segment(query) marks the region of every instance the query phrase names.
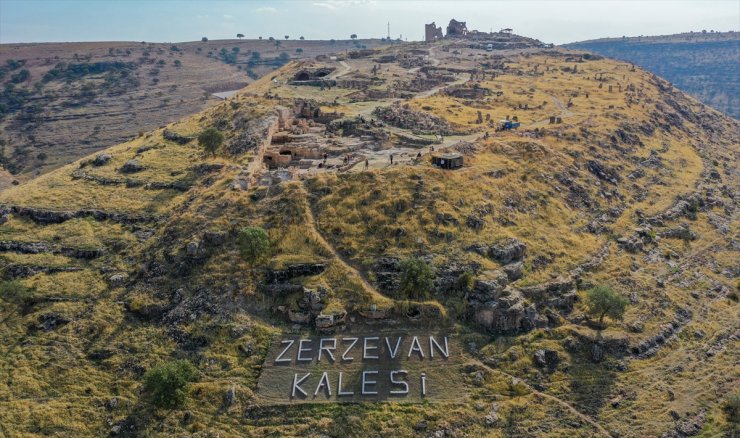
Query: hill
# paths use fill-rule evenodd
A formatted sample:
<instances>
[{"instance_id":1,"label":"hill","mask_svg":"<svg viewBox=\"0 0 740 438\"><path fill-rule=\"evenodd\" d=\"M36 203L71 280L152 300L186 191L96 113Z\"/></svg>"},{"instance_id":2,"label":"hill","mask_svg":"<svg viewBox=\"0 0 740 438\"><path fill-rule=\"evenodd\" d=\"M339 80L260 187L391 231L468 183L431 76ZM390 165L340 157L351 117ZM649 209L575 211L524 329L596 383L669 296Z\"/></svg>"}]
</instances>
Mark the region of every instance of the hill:
<instances>
[{"instance_id":1,"label":"hill","mask_svg":"<svg viewBox=\"0 0 740 438\"><path fill-rule=\"evenodd\" d=\"M601 55L634 63L672 82L675 86L711 106L735 118L740 119L740 83L737 72L740 61L740 33L730 32L692 33L674 35L620 38L608 38L571 43L564 47L584 50Z\"/></svg>"},{"instance_id":2,"label":"hill","mask_svg":"<svg viewBox=\"0 0 740 438\"><path fill-rule=\"evenodd\" d=\"M335 59L294 61L202 112L84 158L0 193L0 263L4 278L0 291L0 430L4 435L237 436L643 436L730 435L736 432L738 309L738 122L690 98L659 77L630 64L560 49L527 48L487 52L460 40L447 39L431 44L409 44L349 52ZM324 403L320 385L304 401L277 387L285 373L311 373L344 361L348 351L324 362L277 363L297 338L314 340L294 345L290 356L298 362L310 342L363 340L354 357L391 356L381 366L408 366L407 374L420 371L411 358L435 351L431 340L394 361L390 339L401 334L406 349L412 335L448 335L450 360L428 366L430 399L419 396L416 375L413 399L390 397L379 403ZM174 409L159 408L150 381L179 359L194 366L194 382L171 400L183 402ZM593 287L610 288L627 306L623 318L613 311L602 326L589 309L588 296ZM208 130L224 137L212 155L195 138ZM358 392L357 366L342 368L349 383ZM519 129L500 130L500 119L521 122ZM333 396L343 386L331 374ZM463 167L447 170L448 160Z\"/></svg>"},{"instance_id":3,"label":"hill","mask_svg":"<svg viewBox=\"0 0 740 438\"><path fill-rule=\"evenodd\" d=\"M0 44L0 85L4 91L0 95L0 164L18 180L26 180L59 167L91 153L130 139L140 133L163 126L216 104L219 100L213 93L237 90L293 59L309 58L348 48L376 47L382 44L379 40L314 41L296 40L273 41L266 40L224 40L177 43L172 44L127 42ZM3 178L0 182L0 190L8 186Z\"/></svg>"}]
</instances>

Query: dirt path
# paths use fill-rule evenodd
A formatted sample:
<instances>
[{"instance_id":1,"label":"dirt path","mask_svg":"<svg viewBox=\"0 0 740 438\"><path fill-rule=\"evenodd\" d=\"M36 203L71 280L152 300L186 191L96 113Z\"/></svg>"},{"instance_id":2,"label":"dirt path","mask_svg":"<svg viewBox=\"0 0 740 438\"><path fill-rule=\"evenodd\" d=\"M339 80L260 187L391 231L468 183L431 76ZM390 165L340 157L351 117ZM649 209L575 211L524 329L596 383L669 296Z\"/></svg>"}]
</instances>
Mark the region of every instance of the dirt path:
<instances>
[{"instance_id":1,"label":"dirt path","mask_svg":"<svg viewBox=\"0 0 740 438\"><path fill-rule=\"evenodd\" d=\"M308 200L310 196L304 187L304 194L306 201L305 209L306 219L306 231L314 236L336 260L350 275L356 279L366 292L383 300L390 300L375 289L365 278L360 271L355 268L348 263L324 237L322 233L319 231L313 211Z\"/></svg>"},{"instance_id":2,"label":"dirt path","mask_svg":"<svg viewBox=\"0 0 740 438\"><path fill-rule=\"evenodd\" d=\"M341 77L344 76L352 71L352 68L346 61L342 60L337 62L344 68L344 70L340 72L336 72L329 76L329 79L336 79Z\"/></svg>"},{"instance_id":3,"label":"dirt path","mask_svg":"<svg viewBox=\"0 0 740 438\"><path fill-rule=\"evenodd\" d=\"M573 414L593 427L600 432L600 434L607 437L611 437L611 434L599 424L589 416L579 411L572 405L565 401L554 396L537 390L531 386L525 381L522 379L507 373L499 369L492 368L476 359L475 362L482 367L492 372L498 373L521 382L528 390L537 395L552 401L560 405L565 408Z\"/></svg>"}]
</instances>

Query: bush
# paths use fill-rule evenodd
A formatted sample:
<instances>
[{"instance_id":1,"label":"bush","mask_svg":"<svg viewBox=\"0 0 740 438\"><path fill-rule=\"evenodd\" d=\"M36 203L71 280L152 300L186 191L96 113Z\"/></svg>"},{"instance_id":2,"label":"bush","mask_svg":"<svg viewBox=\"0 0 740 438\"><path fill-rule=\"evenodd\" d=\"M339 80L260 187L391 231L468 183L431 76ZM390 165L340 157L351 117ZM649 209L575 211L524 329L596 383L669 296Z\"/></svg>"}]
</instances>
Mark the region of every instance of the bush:
<instances>
[{"instance_id":1,"label":"bush","mask_svg":"<svg viewBox=\"0 0 740 438\"><path fill-rule=\"evenodd\" d=\"M237 241L240 253L242 258L251 264L254 264L267 254L270 245L269 242L269 238L266 231L259 227L244 227L239 233Z\"/></svg>"},{"instance_id":2,"label":"bush","mask_svg":"<svg viewBox=\"0 0 740 438\"><path fill-rule=\"evenodd\" d=\"M585 302L588 313L591 317L599 317L599 325L603 326L603 320L606 315L615 320L620 320L622 319L628 303L627 299L615 292L611 287L602 285L596 286L588 291Z\"/></svg>"},{"instance_id":3,"label":"bush","mask_svg":"<svg viewBox=\"0 0 740 438\"><path fill-rule=\"evenodd\" d=\"M23 306L25 306L33 303L34 299L34 289L27 287L17 280L9 280L7 281L0 281L0 299L5 301Z\"/></svg>"},{"instance_id":4,"label":"bush","mask_svg":"<svg viewBox=\"0 0 740 438\"><path fill-rule=\"evenodd\" d=\"M736 424L740 423L740 393L736 393L731 395L725 402L723 406L724 411L728 421L731 423Z\"/></svg>"},{"instance_id":5,"label":"bush","mask_svg":"<svg viewBox=\"0 0 740 438\"><path fill-rule=\"evenodd\" d=\"M473 273L469 271L465 271L457 278L457 282L456 286L459 291L464 292L470 291L473 287L474 283L474 277Z\"/></svg>"},{"instance_id":6,"label":"bush","mask_svg":"<svg viewBox=\"0 0 740 438\"><path fill-rule=\"evenodd\" d=\"M424 261L416 257L409 257L401 262L401 278L399 286L399 294L403 297L418 299L426 298L433 289L434 286L433 281L434 274L432 268Z\"/></svg>"},{"instance_id":7,"label":"bush","mask_svg":"<svg viewBox=\"0 0 740 438\"><path fill-rule=\"evenodd\" d=\"M198 137L198 142L201 147L203 147L206 152L211 154L215 157L216 153L218 149L221 145L223 141L223 134L215 128L208 128L201 133Z\"/></svg>"},{"instance_id":8,"label":"bush","mask_svg":"<svg viewBox=\"0 0 740 438\"><path fill-rule=\"evenodd\" d=\"M193 365L188 361L184 360L179 360L158 365L147 372L144 377L144 392L155 407L172 409L183 405L187 394L187 388L188 384L196 379L197 375L197 371Z\"/></svg>"}]
</instances>

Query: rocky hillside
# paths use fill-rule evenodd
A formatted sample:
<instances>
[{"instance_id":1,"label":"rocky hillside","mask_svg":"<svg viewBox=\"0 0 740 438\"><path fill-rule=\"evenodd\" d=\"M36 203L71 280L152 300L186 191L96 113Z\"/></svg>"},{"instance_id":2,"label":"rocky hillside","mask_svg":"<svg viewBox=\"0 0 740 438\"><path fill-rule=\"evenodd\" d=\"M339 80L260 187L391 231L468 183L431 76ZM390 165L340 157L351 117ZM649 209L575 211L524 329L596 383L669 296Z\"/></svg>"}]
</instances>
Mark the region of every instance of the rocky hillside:
<instances>
[{"instance_id":1,"label":"rocky hillside","mask_svg":"<svg viewBox=\"0 0 740 438\"><path fill-rule=\"evenodd\" d=\"M266 40L226 40L167 44L127 42L16 44L0 45L0 161L0 166L15 177L8 179L0 177L0 191L13 180L24 181L95 152L198 112L219 102L214 93L237 90L294 59L311 58L347 48L376 47L382 44L379 40L337 41L274 41Z\"/></svg>"},{"instance_id":2,"label":"rocky hillside","mask_svg":"<svg viewBox=\"0 0 740 438\"><path fill-rule=\"evenodd\" d=\"M455 41L353 51L340 58L293 62L202 112L84 158L0 194L0 350L0 431L7 436L76 435L321 436L719 436L737 433L738 294L739 123L683 94L663 79L630 64L558 49L533 49L486 52ZM266 399L260 381L268 352L278 336L363 333L381 328L403 331L446 330L464 350L461 364L449 365L461 397L456 401L283 405ZM160 407L148 383L167 363L195 367L172 409ZM610 289L627 310L601 318L591 310L593 289ZM214 130L224 137L211 154L194 137ZM432 157L463 157L462 168L446 169L431 165ZM258 241L254 230L265 230L269 248L252 257ZM520 122L519 129L501 130L501 119Z\"/></svg>"},{"instance_id":3,"label":"rocky hillside","mask_svg":"<svg viewBox=\"0 0 740 438\"><path fill-rule=\"evenodd\" d=\"M661 36L618 38L609 38L572 43L565 46L574 49L580 49L601 55L634 63L670 81L673 85L709 105L735 118L740 120L740 80L737 73L740 62L740 33L734 32L725 33L719 32L692 33Z\"/></svg>"}]
</instances>

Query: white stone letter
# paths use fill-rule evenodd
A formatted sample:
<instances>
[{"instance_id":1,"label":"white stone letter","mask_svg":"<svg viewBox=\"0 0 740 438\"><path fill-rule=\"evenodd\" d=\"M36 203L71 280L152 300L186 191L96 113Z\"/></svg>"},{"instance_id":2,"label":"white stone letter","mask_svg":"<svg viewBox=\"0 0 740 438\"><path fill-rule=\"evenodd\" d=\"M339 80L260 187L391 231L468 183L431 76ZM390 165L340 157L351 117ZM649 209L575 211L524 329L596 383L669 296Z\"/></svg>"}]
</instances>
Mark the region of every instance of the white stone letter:
<instances>
[{"instance_id":1,"label":"white stone letter","mask_svg":"<svg viewBox=\"0 0 740 438\"><path fill-rule=\"evenodd\" d=\"M356 343L358 340L358 338L343 338L342 341L351 341L351 343L347 349L345 351L342 356L342 360L349 361L353 360L353 357L348 357L347 355Z\"/></svg>"},{"instance_id":2,"label":"white stone letter","mask_svg":"<svg viewBox=\"0 0 740 438\"><path fill-rule=\"evenodd\" d=\"M424 358L424 354L422 348L420 344L417 336L414 336L409 350L407 358L408 357L410 357L414 351L418 352L421 358Z\"/></svg>"},{"instance_id":3,"label":"white stone letter","mask_svg":"<svg viewBox=\"0 0 740 438\"><path fill-rule=\"evenodd\" d=\"M430 350L430 357L434 357L434 347L436 347L442 354L445 358L449 357L448 341L446 335L444 338L444 349L441 348L440 344L436 341L434 337L430 336L429 338Z\"/></svg>"},{"instance_id":4,"label":"white stone letter","mask_svg":"<svg viewBox=\"0 0 740 438\"><path fill-rule=\"evenodd\" d=\"M296 397L296 390L300 391L303 395L304 397L308 395L307 394L299 385L310 376L310 373L307 373L306 375L299 379L298 378L298 374L294 374L293 386L292 389L292 397Z\"/></svg>"},{"instance_id":5,"label":"white stone letter","mask_svg":"<svg viewBox=\"0 0 740 438\"><path fill-rule=\"evenodd\" d=\"M340 370L339 374L337 395L340 396L347 396L352 395L355 393L352 391L343 391L342 388L342 380L343 374Z\"/></svg>"},{"instance_id":6,"label":"white stone letter","mask_svg":"<svg viewBox=\"0 0 740 438\"><path fill-rule=\"evenodd\" d=\"M363 371L362 374L362 395L378 395L377 391L370 391L366 389L367 384L368 385L375 385L377 382L373 380L367 380L367 375L371 374L376 375L378 374L378 371Z\"/></svg>"},{"instance_id":7,"label":"white stone letter","mask_svg":"<svg viewBox=\"0 0 740 438\"><path fill-rule=\"evenodd\" d=\"M314 395L315 396L317 395L322 387L325 387L327 392L328 396L331 397L331 391L329 379L328 374L328 372L324 371L318 385L317 386Z\"/></svg>"},{"instance_id":8,"label":"white stone letter","mask_svg":"<svg viewBox=\"0 0 740 438\"><path fill-rule=\"evenodd\" d=\"M421 374L421 395L424 396L426 395L426 375L423 371Z\"/></svg>"},{"instance_id":9,"label":"white stone letter","mask_svg":"<svg viewBox=\"0 0 740 438\"><path fill-rule=\"evenodd\" d=\"M363 347L363 359L376 359L380 358L377 355L371 356L368 355L368 351L371 350L377 350L378 348L377 344L373 346L368 346L368 341L376 341L380 339L377 337L366 337L364 338Z\"/></svg>"},{"instance_id":10,"label":"white stone letter","mask_svg":"<svg viewBox=\"0 0 740 438\"><path fill-rule=\"evenodd\" d=\"M304 342L308 344L312 341L309 339L303 339L299 341L299 346L297 354L297 361L310 361L313 359L310 357L306 358L302 357L302 353L305 352L311 352L311 348L304 348Z\"/></svg>"},{"instance_id":11,"label":"white stone letter","mask_svg":"<svg viewBox=\"0 0 740 438\"><path fill-rule=\"evenodd\" d=\"M331 358L331 362L335 362L335 358L333 355L331 351L332 350L336 349L336 346L337 342L335 338L322 338L320 341L320 345L317 362L321 360L321 357L322 351L326 351L327 355ZM325 347L324 344L325 341L332 341L332 346L330 347Z\"/></svg>"},{"instance_id":12,"label":"white stone letter","mask_svg":"<svg viewBox=\"0 0 740 438\"><path fill-rule=\"evenodd\" d=\"M392 349L388 337L385 338L385 340L388 350L389 355L391 359L395 359L397 353L398 353L400 347L401 339L400 335L397 339L396 345L395 349Z\"/></svg>"},{"instance_id":13,"label":"white stone letter","mask_svg":"<svg viewBox=\"0 0 740 438\"><path fill-rule=\"evenodd\" d=\"M401 385L405 388L402 390L391 390L389 394L398 395L404 395L409 393L409 389L407 381L402 380L395 380L394 378L397 374L401 374L404 376L406 376L408 372L405 370L390 371L390 380L392 384L397 385Z\"/></svg>"},{"instance_id":14,"label":"white stone letter","mask_svg":"<svg viewBox=\"0 0 740 438\"><path fill-rule=\"evenodd\" d=\"M283 344L287 343L288 344L286 348L281 352L277 358L276 357L275 363L284 362L288 362L288 363L292 360L289 358L282 358L282 357L291 347L294 343L294 340L284 340L280 342Z\"/></svg>"}]
</instances>

